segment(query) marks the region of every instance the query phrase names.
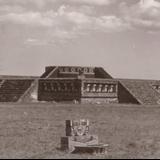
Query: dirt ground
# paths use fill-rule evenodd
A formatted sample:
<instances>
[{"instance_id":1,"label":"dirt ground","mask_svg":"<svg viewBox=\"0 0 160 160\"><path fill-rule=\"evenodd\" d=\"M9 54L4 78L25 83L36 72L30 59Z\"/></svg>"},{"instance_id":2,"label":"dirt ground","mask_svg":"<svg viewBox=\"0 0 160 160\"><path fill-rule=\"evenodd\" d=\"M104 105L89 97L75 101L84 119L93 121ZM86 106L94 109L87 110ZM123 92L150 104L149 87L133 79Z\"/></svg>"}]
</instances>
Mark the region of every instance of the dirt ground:
<instances>
[{"instance_id":1,"label":"dirt ground","mask_svg":"<svg viewBox=\"0 0 160 160\"><path fill-rule=\"evenodd\" d=\"M49 159L59 158L64 159L71 158L76 158L80 159L85 158L111 158L160 158L160 106L149 106L123 105L84 105L62 104L0 104L0 158L8 159L9 158L32 158L37 159L39 158L44 159L48 158ZM81 118L86 118L90 120L91 124L91 132L99 136L100 142L103 143L109 144L108 153L107 155L74 155L62 152L57 149L60 147L60 138L65 135L65 120L70 119L79 119Z\"/></svg>"}]
</instances>

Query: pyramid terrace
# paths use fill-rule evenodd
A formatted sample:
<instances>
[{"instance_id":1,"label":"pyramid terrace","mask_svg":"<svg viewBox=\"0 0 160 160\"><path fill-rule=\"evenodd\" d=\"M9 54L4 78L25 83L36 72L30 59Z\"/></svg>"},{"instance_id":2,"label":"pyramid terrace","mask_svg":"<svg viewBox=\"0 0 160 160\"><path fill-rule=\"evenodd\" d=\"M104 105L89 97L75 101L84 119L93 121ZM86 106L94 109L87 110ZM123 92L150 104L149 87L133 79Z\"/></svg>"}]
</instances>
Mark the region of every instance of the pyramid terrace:
<instances>
[{"instance_id":1,"label":"pyramid terrace","mask_svg":"<svg viewBox=\"0 0 160 160\"><path fill-rule=\"evenodd\" d=\"M138 104L142 104L155 105L160 104L160 82L156 80L145 80L123 79L115 79L101 67L94 67L60 66L48 66L40 77L22 77L18 76L14 77L10 76L0 76L0 102L14 102L18 103L23 102L62 102L85 103L111 103Z\"/></svg>"}]
</instances>

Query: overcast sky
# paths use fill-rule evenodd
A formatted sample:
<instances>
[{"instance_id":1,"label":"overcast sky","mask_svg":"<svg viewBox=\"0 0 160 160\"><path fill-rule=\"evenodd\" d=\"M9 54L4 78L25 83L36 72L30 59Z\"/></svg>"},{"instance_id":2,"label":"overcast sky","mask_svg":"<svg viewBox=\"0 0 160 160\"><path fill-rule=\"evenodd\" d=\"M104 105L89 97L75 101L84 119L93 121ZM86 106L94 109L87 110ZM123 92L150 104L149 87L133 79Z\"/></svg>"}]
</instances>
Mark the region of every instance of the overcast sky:
<instances>
[{"instance_id":1,"label":"overcast sky","mask_svg":"<svg viewBox=\"0 0 160 160\"><path fill-rule=\"evenodd\" d=\"M103 66L113 77L120 78L135 78L160 79L160 1L156 0L0 0L0 74L25 75L41 75L44 71L44 67L50 65Z\"/></svg>"}]
</instances>

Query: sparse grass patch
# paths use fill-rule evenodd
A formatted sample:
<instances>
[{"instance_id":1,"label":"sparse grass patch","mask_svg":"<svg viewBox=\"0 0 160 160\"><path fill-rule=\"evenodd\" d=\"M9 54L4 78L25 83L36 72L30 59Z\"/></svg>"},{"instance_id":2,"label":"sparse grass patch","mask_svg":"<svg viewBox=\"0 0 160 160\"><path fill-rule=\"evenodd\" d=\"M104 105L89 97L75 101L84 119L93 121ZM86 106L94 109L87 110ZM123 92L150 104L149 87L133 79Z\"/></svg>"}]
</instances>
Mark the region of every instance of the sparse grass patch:
<instances>
[{"instance_id":1,"label":"sparse grass patch","mask_svg":"<svg viewBox=\"0 0 160 160\"><path fill-rule=\"evenodd\" d=\"M112 158L160 158L160 124L159 126L160 118L160 106L149 106L123 105L90 105L56 104L0 104L0 158L33 158L35 159L40 158L44 159L48 158L50 159L57 158L59 159L76 158L80 159L85 158L93 159L91 158L103 158L107 159ZM99 136L100 142L109 144L108 155L75 155L62 152L56 149L60 146L60 137L65 135L65 119L79 119L84 118L90 119L91 125L91 132Z\"/></svg>"}]
</instances>

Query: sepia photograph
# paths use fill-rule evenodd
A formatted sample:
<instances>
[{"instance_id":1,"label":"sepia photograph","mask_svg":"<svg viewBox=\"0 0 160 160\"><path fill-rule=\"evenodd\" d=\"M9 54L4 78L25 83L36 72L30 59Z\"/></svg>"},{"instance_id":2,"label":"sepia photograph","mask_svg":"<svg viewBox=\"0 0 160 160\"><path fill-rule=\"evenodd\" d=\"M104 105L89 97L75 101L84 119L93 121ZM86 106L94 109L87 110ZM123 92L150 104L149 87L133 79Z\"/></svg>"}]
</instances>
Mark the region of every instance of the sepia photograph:
<instances>
[{"instance_id":1,"label":"sepia photograph","mask_svg":"<svg viewBox=\"0 0 160 160\"><path fill-rule=\"evenodd\" d=\"M0 0L0 159L160 159L160 154L160 50L160 0Z\"/></svg>"}]
</instances>

